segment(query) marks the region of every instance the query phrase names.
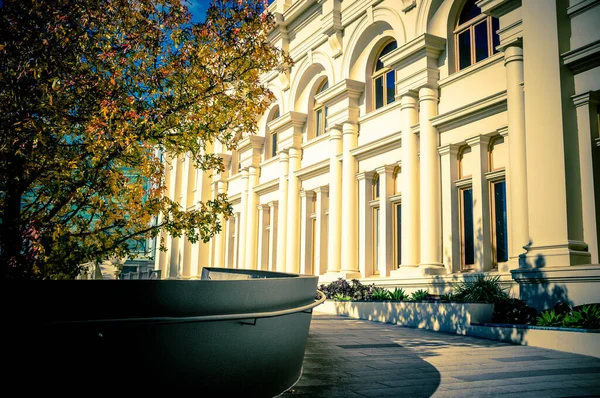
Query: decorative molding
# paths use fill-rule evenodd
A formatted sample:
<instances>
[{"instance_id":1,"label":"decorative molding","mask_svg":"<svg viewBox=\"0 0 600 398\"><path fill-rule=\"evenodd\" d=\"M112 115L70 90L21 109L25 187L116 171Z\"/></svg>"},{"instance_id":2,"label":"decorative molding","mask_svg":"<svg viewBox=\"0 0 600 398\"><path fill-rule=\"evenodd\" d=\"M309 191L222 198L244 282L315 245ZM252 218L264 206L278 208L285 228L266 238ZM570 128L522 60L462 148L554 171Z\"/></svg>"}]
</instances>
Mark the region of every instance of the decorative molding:
<instances>
[{"instance_id":1,"label":"decorative molding","mask_svg":"<svg viewBox=\"0 0 600 398\"><path fill-rule=\"evenodd\" d=\"M356 174L356 177L358 181L368 180L372 180L373 177L375 173L374 171L364 171Z\"/></svg>"},{"instance_id":2,"label":"decorative molding","mask_svg":"<svg viewBox=\"0 0 600 398\"><path fill-rule=\"evenodd\" d=\"M431 118L432 125L437 128L440 133L444 132L481 119L507 110L507 98L506 89L498 93L469 104L463 106L446 113Z\"/></svg>"},{"instance_id":3,"label":"decorative molding","mask_svg":"<svg viewBox=\"0 0 600 398\"><path fill-rule=\"evenodd\" d=\"M315 96L315 101L323 104L329 106L348 98L358 100L362 94L364 90L365 83L359 81L348 79L343 79L341 81Z\"/></svg>"},{"instance_id":4,"label":"decorative molding","mask_svg":"<svg viewBox=\"0 0 600 398\"><path fill-rule=\"evenodd\" d=\"M494 182L499 181L503 179L505 179L506 173L505 167L501 169L495 170L484 173L484 175L487 181Z\"/></svg>"},{"instance_id":5,"label":"decorative molding","mask_svg":"<svg viewBox=\"0 0 600 398\"><path fill-rule=\"evenodd\" d=\"M277 191L279 188L279 180L277 177L276 179L269 181L259 185L256 185L253 190L255 191L253 192L261 196L271 192Z\"/></svg>"},{"instance_id":6,"label":"decorative molding","mask_svg":"<svg viewBox=\"0 0 600 398\"><path fill-rule=\"evenodd\" d=\"M495 64L503 61L504 58L503 53L498 53L482 61L476 63L458 72L452 74L448 76L443 79L439 80L439 87L442 88L456 81L467 77L485 68L490 67Z\"/></svg>"},{"instance_id":7,"label":"decorative molding","mask_svg":"<svg viewBox=\"0 0 600 398\"><path fill-rule=\"evenodd\" d=\"M308 180L314 177L328 173L329 171L330 160L328 159L322 161L300 169L296 170L294 174L302 181Z\"/></svg>"},{"instance_id":8,"label":"decorative molding","mask_svg":"<svg viewBox=\"0 0 600 398\"><path fill-rule=\"evenodd\" d=\"M380 108L366 114L358 118L358 123L361 124L369 121L370 120L392 111L397 108L401 107L401 102L397 97L394 102L386 105Z\"/></svg>"},{"instance_id":9,"label":"decorative molding","mask_svg":"<svg viewBox=\"0 0 600 398\"><path fill-rule=\"evenodd\" d=\"M416 7L416 0L402 0L402 11L405 13L407 13L413 9L417 8Z\"/></svg>"},{"instance_id":10,"label":"decorative molding","mask_svg":"<svg viewBox=\"0 0 600 398\"><path fill-rule=\"evenodd\" d=\"M360 146L358 146L350 150L350 154L360 161L383 153L390 152L390 151L401 147L401 130Z\"/></svg>"},{"instance_id":11,"label":"decorative molding","mask_svg":"<svg viewBox=\"0 0 600 398\"><path fill-rule=\"evenodd\" d=\"M575 106L575 107L586 106L590 104L598 104L600 101L600 93L596 92L589 91L584 93L574 95L571 97Z\"/></svg>"},{"instance_id":12,"label":"decorative molding","mask_svg":"<svg viewBox=\"0 0 600 398\"><path fill-rule=\"evenodd\" d=\"M580 73L600 65L600 39L573 50L561 54L561 57L568 68L575 73Z\"/></svg>"},{"instance_id":13,"label":"decorative molding","mask_svg":"<svg viewBox=\"0 0 600 398\"><path fill-rule=\"evenodd\" d=\"M402 95L407 91L416 90L422 87L426 87L437 88L439 77L438 61L439 57L446 47L446 39L426 33L410 41L388 54L381 59L385 66L395 69L397 74L396 89L396 93ZM413 71L408 75L404 74L409 70Z\"/></svg>"},{"instance_id":14,"label":"decorative molding","mask_svg":"<svg viewBox=\"0 0 600 398\"><path fill-rule=\"evenodd\" d=\"M582 1L567 8L567 13L571 19L575 16L584 12L595 6L596 6L600 5L600 0L582 0Z\"/></svg>"},{"instance_id":15,"label":"decorative molding","mask_svg":"<svg viewBox=\"0 0 600 398\"><path fill-rule=\"evenodd\" d=\"M440 156L450 155L454 155L455 159L456 158L460 147L460 145L456 144L449 144L442 146L438 147L438 152Z\"/></svg>"},{"instance_id":16,"label":"decorative molding","mask_svg":"<svg viewBox=\"0 0 600 398\"><path fill-rule=\"evenodd\" d=\"M520 0L480 0L476 2L477 7L479 7L484 14L499 18L516 9L521 7L522 1Z\"/></svg>"}]
</instances>

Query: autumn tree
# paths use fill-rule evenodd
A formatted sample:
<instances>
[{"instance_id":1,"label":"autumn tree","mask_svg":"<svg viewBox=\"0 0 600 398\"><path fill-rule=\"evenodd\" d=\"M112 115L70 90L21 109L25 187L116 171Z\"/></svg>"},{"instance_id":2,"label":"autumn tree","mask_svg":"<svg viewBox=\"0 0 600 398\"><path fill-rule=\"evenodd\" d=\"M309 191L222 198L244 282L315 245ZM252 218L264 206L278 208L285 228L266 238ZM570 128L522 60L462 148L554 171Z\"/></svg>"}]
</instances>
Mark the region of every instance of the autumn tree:
<instances>
[{"instance_id":1,"label":"autumn tree","mask_svg":"<svg viewBox=\"0 0 600 398\"><path fill-rule=\"evenodd\" d=\"M2 278L60 279L77 277L84 262L104 260L108 255L128 256L132 241L156 237L162 229L175 236L186 235L190 241L208 240L219 230L218 215L231 213L225 195L198 205L196 210L187 211L165 195L165 156L187 155L196 167L210 174L223 168L221 159L209 150L216 140L233 149L240 134L256 132L256 121L273 98L259 77L290 60L268 42L267 34L275 22L261 1L213 1L203 23L192 24L188 9L182 0L4 0L0 8L0 257Z\"/></svg>"}]
</instances>

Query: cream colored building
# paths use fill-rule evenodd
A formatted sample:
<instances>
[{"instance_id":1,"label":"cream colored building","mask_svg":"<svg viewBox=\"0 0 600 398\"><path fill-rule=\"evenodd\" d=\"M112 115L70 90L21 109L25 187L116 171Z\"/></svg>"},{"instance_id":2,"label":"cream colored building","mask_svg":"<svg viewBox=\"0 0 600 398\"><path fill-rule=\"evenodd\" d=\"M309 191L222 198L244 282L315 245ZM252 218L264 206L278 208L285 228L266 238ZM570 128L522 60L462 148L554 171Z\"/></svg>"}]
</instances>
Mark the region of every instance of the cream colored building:
<instances>
[{"instance_id":1,"label":"cream colored building","mask_svg":"<svg viewBox=\"0 0 600 398\"><path fill-rule=\"evenodd\" d=\"M498 273L514 293L542 308L562 299L576 304L600 301L599 228L600 192L599 139L600 59L600 0L275 0L270 7L277 17L277 28L270 34L274 43L290 53L295 65L263 77L277 99L259 122L260 134L245 137L233 154L215 145L226 164L226 172L211 177L196 172L183 157L171 160L167 176L169 195L187 208L220 192L227 192L235 215L224 222L224 230L209 243L190 244L185 238L166 238L167 252L157 252L157 266L170 278L197 278L203 266L261 269L320 275L322 280L359 278L365 283L442 292L468 272Z\"/></svg>"}]
</instances>

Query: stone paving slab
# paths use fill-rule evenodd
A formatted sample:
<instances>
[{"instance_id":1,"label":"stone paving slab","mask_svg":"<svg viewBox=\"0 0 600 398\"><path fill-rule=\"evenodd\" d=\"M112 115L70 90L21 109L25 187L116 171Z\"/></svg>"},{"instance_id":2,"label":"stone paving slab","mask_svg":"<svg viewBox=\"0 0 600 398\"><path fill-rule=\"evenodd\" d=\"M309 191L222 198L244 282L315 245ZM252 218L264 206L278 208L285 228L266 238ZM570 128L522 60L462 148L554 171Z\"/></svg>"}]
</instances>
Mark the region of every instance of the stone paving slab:
<instances>
[{"instance_id":1,"label":"stone paving slab","mask_svg":"<svg viewBox=\"0 0 600 398\"><path fill-rule=\"evenodd\" d=\"M496 341L334 316L313 312L303 369L303 375L294 387L280 396L287 398L295 396L308 397L433 397L437 398L468 397L536 397L551 398L555 397L600 396L600 358L568 353L546 349L508 344Z\"/></svg>"}]
</instances>

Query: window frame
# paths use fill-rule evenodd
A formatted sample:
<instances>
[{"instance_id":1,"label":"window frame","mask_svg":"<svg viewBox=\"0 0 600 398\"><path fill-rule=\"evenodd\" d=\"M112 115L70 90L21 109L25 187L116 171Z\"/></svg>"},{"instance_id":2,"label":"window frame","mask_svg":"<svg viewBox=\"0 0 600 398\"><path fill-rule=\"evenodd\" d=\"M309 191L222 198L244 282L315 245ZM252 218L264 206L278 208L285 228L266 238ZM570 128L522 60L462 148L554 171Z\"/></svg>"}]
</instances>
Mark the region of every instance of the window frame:
<instances>
[{"instance_id":1,"label":"window frame","mask_svg":"<svg viewBox=\"0 0 600 398\"><path fill-rule=\"evenodd\" d=\"M318 103L315 98L313 100L313 137L321 136L326 133L327 123L327 119L328 107L322 103ZM329 88L328 81L326 77L319 85L315 93L315 95L320 93ZM321 112L321 117L319 122L317 116L318 112Z\"/></svg>"},{"instance_id":2,"label":"window frame","mask_svg":"<svg viewBox=\"0 0 600 398\"><path fill-rule=\"evenodd\" d=\"M387 79L388 73L393 71L394 75L394 83L397 81L397 75L396 70L385 66L377 71L377 64L380 59L383 56L381 55L383 51L390 43L396 42L397 47L397 40L388 40L382 45L374 62L373 71L371 76L372 92L372 105L373 110L381 109L390 104L395 102L395 96L396 88L394 84L394 99L389 102L387 100L388 96L387 89ZM381 77L382 79L383 94L382 102L382 106L377 107L377 99L376 80Z\"/></svg>"},{"instance_id":3,"label":"window frame","mask_svg":"<svg viewBox=\"0 0 600 398\"><path fill-rule=\"evenodd\" d=\"M455 54L455 71L458 72L468 68L491 57L498 52L494 46L494 40L493 23L494 18L492 16L481 13L473 18L459 25L460 17L464 9L467 2L465 1L460 10L457 16L457 20L455 28L453 31L453 39ZM479 61L476 60L475 33L475 27L484 21L487 26L487 33L488 55ZM469 31L470 49L470 64L461 69L460 64L460 57L459 36L466 31Z\"/></svg>"},{"instance_id":4,"label":"window frame","mask_svg":"<svg viewBox=\"0 0 600 398\"><path fill-rule=\"evenodd\" d=\"M473 264L466 264L466 250L465 227L465 214L464 191L471 190L471 197L473 197L472 178L468 178L457 182L458 195L459 219L460 249L461 258L460 263L460 272L474 272L476 268L476 252L474 246L473 259ZM475 226L471 225L473 232L473 243L475 243ZM474 206L472 202L470 206Z\"/></svg>"}]
</instances>

